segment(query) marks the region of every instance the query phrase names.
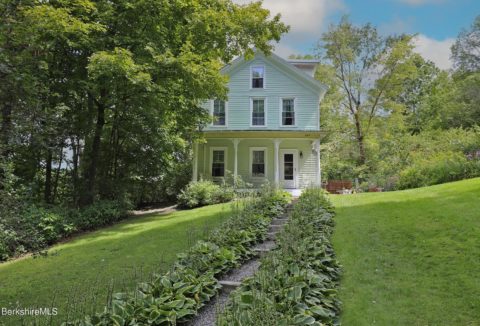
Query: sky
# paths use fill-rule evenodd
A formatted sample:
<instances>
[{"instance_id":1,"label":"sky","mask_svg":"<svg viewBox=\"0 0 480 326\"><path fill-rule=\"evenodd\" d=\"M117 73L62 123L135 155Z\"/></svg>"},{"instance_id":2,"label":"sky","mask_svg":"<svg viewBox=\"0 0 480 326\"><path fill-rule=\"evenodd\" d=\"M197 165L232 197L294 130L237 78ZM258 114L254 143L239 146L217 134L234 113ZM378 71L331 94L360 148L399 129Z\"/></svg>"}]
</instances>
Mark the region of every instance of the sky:
<instances>
[{"instance_id":1,"label":"sky","mask_svg":"<svg viewBox=\"0 0 480 326\"><path fill-rule=\"evenodd\" d=\"M361 25L369 22L376 26L381 34L388 35L406 33L417 35L414 41L416 51L426 58L432 61L439 67L443 69L449 69L452 65L450 58L450 48L461 31L470 27L476 16L480 15L480 0L263 0L263 6L270 10L272 14L281 13L283 22L291 26L291 30L276 46L275 52L282 57L287 57L292 54L305 54L312 53L315 46L323 32L327 31L330 25L338 23L343 15L348 15L351 21L357 25ZM242 4L251 2L251 0L232 0L237 3Z\"/></svg>"}]
</instances>

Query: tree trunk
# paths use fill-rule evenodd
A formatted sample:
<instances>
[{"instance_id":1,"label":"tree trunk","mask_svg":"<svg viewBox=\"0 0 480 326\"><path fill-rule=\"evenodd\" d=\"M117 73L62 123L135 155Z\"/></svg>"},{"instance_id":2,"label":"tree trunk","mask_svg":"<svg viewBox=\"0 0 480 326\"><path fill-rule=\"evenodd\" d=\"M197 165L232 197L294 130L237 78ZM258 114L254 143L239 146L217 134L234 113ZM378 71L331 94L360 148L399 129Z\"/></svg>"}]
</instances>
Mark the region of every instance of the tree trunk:
<instances>
[{"instance_id":1,"label":"tree trunk","mask_svg":"<svg viewBox=\"0 0 480 326\"><path fill-rule=\"evenodd\" d=\"M95 195L96 177L97 177L98 163L100 155L101 143L101 139L103 130L105 123L105 105L103 101L106 95L106 92L102 92L100 101L96 101L97 113L97 117L93 139L89 157L89 164L87 170L86 190L83 199L81 203L83 205L89 205L93 203Z\"/></svg>"},{"instance_id":2,"label":"tree trunk","mask_svg":"<svg viewBox=\"0 0 480 326\"><path fill-rule=\"evenodd\" d=\"M79 154L80 148L79 141L76 141L75 137L71 137L72 155L73 170L72 171L73 190L72 197L73 203L76 207L78 203L78 168Z\"/></svg>"},{"instance_id":3,"label":"tree trunk","mask_svg":"<svg viewBox=\"0 0 480 326\"><path fill-rule=\"evenodd\" d=\"M359 165L364 165L366 162L366 157L364 141L364 137L363 132L361 126L360 118L357 112L354 116L355 121L356 135L359 151L359 159L358 161Z\"/></svg>"},{"instance_id":4,"label":"tree trunk","mask_svg":"<svg viewBox=\"0 0 480 326\"><path fill-rule=\"evenodd\" d=\"M47 152L46 165L45 181L44 192L44 201L48 204L52 203L51 202L52 179L52 163L53 157L51 148L50 150L49 148Z\"/></svg>"},{"instance_id":5,"label":"tree trunk","mask_svg":"<svg viewBox=\"0 0 480 326\"><path fill-rule=\"evenodd\" d=\"M12 106L8 103L4 103L1 113L2 117L2 122L0 132L0 163L5 163L6 159L9 155L11 150L9 145L10 141L10 135L12 127L12 120L11 116L12 112ZM0 190L3 189L4 181L6 177L6 172L1 164L0 167Z\"/></svg>"},{"instance_id":6,"label":"tree trunk","mask_svg":"<svg viewBox=\"0 0 480 326\"><path fill-rule=\"evenodd\" d=\"M2 113L1 111L2 117L1 134L0 155L0 159L6 158L10 152L10 146L9 148L12 125L12 105L7 102L2 107Z\"/></svg>"},{"instance_id":7,"label":"tree trunk","mask_svg":"<svg viewBox=\"0 0 480 326\"><path fill-rule=\"evenodd\" d=\"M53 192L52 202L55 202L58 192L58 186L61 167L63 160L63 147L60 151L59 155L59 159L58 166L55 173L54 187Z\"/></svg>"}]
</instances>

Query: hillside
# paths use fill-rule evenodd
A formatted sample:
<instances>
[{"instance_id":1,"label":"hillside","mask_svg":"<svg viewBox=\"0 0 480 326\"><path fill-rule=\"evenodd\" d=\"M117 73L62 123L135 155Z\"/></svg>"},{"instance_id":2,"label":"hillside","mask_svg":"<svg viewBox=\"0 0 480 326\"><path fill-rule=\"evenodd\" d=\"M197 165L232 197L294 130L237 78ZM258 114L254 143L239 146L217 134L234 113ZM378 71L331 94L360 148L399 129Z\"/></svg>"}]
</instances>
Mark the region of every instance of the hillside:
<instances>
[{"instance_id":1,"label":"hillside","mask_svg":"<svg viewBox=\"0 0 480 326\"><path fill-rule=\"evenodd\" d=\"M333 202L337 208L337 226L334 237L334 245L340 261L344 267L340 296L344 304L342 321L343 325L480 325L480 282L478 277L480 273L480 178L468 180L429 187L397 192L331 196Z\"/></svg>"}]
</instances>

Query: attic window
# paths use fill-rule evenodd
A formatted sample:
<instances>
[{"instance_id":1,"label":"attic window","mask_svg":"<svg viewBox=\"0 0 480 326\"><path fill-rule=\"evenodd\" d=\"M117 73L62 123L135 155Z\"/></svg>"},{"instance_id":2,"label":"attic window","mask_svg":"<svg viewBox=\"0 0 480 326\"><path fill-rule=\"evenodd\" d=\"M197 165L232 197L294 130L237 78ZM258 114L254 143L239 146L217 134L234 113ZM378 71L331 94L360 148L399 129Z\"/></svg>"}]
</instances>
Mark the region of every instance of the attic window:
<instances>
[{"instance_id":1,"label":"attic window","mask_svg":"<svg viewBox=\"0 0 480 326\"><path fill-rule=\"evenodd\" d=\"M264 88L264 76L265 68L262 66L256 66L251 68L251 87L255 89L256 88Z\"/></svg>"}]
</instances>

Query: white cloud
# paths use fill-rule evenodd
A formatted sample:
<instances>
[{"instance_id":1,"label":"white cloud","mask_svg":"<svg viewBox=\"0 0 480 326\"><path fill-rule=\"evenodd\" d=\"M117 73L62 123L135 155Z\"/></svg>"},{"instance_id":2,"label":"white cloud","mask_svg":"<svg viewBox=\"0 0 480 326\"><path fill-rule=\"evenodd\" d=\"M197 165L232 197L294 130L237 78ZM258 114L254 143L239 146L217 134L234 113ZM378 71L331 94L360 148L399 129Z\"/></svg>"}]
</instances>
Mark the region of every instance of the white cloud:
<instances>
[{"instance_id":1,"label":"white cloud","mask_svg":"<svg viewBox=\"0 0 480 326\"><path fill-rule=\"evenodd\" d=\"M299 50L286 44L286 42L280 42L279 44L275 44L275 51L274 49L275 54L276 54L283 58L288 58L290 55L295 54L299 54Z\"/></svg>"},{"instance_id":2,"label":"white cloud","mask_svg":"<svg viewBox=\"0 0 480 326\"><path fill-rule=\"evenodd\" d=\"M283 23L289 24L291 28L289 33L283 37L275 52L282 56L300 52L299 49L303 48L305 42L311 43L316 41L327 26L326 22L328 17L332 14L337 12L347 10L342 0L263 0L263 7L269 9L272 15L281 14ZM240 4L244 4L252 2L251 0L233 0L233 2Z\"/></svg>"},{"instance_id":3,"label":"white cloud","mask_svg":"<svg viewBox=\"0 0 480 326\"><path fill-rule=\"evenodd\" d=\"M298 0L294 1L290 0L265 0L264 3L265 8L267 8L274 14L281 13L283 21L291 26L291 33L311 33L320 30L324 24L326 16L332 12L344 9L345 7L342 1L338 0Z\"/></svg>"},{"instance_id":4,"label":"white cloud","mask_svg":"<svg viewBox=\"0 0 480 326\"><path fill-rule=\"evenodd\" d=\"M452 38L448 38L444 40L439 41L428 37L422 34L418 34L413 41L415 46L416 46L415 51L420 54L426 59L433 61L439 68L444 69L448 69L452 67L452 62L450 59L451 50L450 49L456 39Z\"/></svg>"},{"instance_id":5,"label":"white cloud","mask_svg":"<svg viewBox=\"0 0 480 326\"><path fill-rule=\"evenodd\" d=\"M400 2L413 6L417 6L429 4L437 4L445 2L445 0L399 0Z\"/></svg>"}]
</instances>

